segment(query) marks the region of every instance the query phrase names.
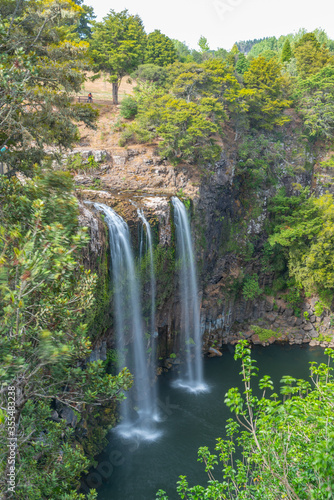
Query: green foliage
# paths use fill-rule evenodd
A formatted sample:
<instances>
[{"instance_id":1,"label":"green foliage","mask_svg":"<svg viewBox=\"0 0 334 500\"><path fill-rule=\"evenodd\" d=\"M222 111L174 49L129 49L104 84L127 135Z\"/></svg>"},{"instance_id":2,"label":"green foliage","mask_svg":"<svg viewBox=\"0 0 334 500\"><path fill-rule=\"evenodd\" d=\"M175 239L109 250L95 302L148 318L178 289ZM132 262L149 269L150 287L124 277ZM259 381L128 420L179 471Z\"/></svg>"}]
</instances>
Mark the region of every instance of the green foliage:
<instances>
[{"instance_id":1,"label":"green foliage","mask_svg":"<svg viewBox=\"0 0 334 500\"><path fill-rule=\"evenodd\" d=\"M113 83L114 99L115 103L118 104L118 88L123 77L132 72L143 62L143 55L146 43L146 36L142 21L137 15L130 15L126 9L118 13L113 10L111 10L103 19L103 21L95 24L94 29L90 43L90 53L94 63L96 71L102 71L109 74L109 79Z\"/></svg>"},{"instance_id":2,"label":"green foliage","mask_svg":"<svg viewBox=\"0 0 334 500\"><path fill-rule=\"evenodd\" d=\"M82 70L86 68L88 44L80 39L76 31L78 21L84 10L68 0L38 1L21 2L17 1L5 2L0 18L0 148L6 143L9 147L6 161L15 169L24 169L24 165L29 165L44 158L46 146L58 146L62 148L68 148L78 140L78 130L75 123L82 122L93 128L97 113L91 106L72 103L72 94L80 90L84 77Z\"/></svg>"},{"instance_id":3,"label":"green foliage","mask_svg":"<svg viewBox=\"0 0 334 500\"><path fill-rule=\"evenodd\" d=\"M321 301L317 301L314 306L314 309L316 316L321 316L323 314L325 307L325 306Z\"/></svg>"},{"instance_id":4,"label":"green foliage","mask_svg":"<svg viewBox=\"0 0 334 500\"><path fill-rule=\"evenodd\" d=\"M178 41L180 40L173 39L172 41L174 45L176 52L178 61L183 63L193 61L193 57L191 55L191 51L188 46L183 42Z\"/></svg>"},{"instance_id":5,"label":"green foliage","mask_svg":"<svg viewBox=\"0 0 334 500\"><path fill-rule=\"evenodd\" d=\"M51 418L55 406L72 410L83 416L87 410L92 415L94 406L107 407L123 397L122 391L131 387L131 378L126 369L116 377L107 374L102 362L86 363L92 349L86 322L95 305L96 276L82 266L81 253L88 243L87 230L78 225L78 201L73 195L73 187L70 174L66 172L55 172L45 169L35 171L35 176L22 184L15 178L1 180L0 188L1 214L0 239L0 357L1 407L7 407L8 387L16 387L17 447L21 451L17 455L16 499L33 500L37 498L81 498L75 493L81 474L88 469L89 462L80 448L75 445L73 432L63 420L58 423ZM6 428L3 422L0 426L1 443L0 456L0 470L3 477L7 461ZM6 487L3 482L0 486L1 495Z\"/></svg>"},{"instance_id":6,"label":"green foliage","mask_svg":"<svg viewBox=\"0 0 334 500\"><path fill-rule=\"evenodd\" d=\"M271 130L274 126L281 126L289 121L288 117L282 114L283 110L291 105L291 101L284 98L284 88L286 84L281 72L281 65L274 59L266 60L263 56L259 56L252 60L248 71L244 72L244 79L245 87L253 92L249 94L249 113L251 125L255 127Z\"/></svg>"},{"instance_id":7,"label":"green foliage","mask_svg":"<svg viewBox=\"0 0 334 500\"><path fill-rule=\"evenodd\" d=\"M279 172L280 164L285 160L285 153L284 148L279 140L264 134L254 134L248 133L240 142L238 149L238 157L237 172L242 174L243 178L247 179L247 183L251 183L252 187L258 187L263 185L263 183L269 185L277 181L277 173Z\"/></svg>"},{"instance_id":8,"label":"green foliage","mask_svg":"<svg viewBox=\"0 0 334 500\"><path fill-rule=\"evenodd\" d=\"M237 80L223 62L216 59L206 61L202 64L190 63L185 64L175 63L168 68L168 80L166 84L170 91L158 88L153 84L148 82L140 84L136 90L136 99L138 103L138 115L135 123L130 125L122 136L122 144L132 141L142 142L159 138L159 148L161 156L166 157L174 164L184 161L200 163L214 162L219 157L220 151L216 141L217 134L221 132L221 125L228 112L236 115L246 109L244 93L240 93L240 86Z\"/></svg>"},{"instance_id":9,"label":"green foliage","mask_svg":"<svg viewBox=\"0 0 334 500\"><path fill-rule=\"evenodd\" d=\"M292 56L292 51L289 39L286 39L283 46L281 57L281 60L284 64L284 62L288 62L291 60Z\"/></svg>"},{"instance_id":10,"label":"green foliage","mask_svg":"<svg viewBox=\"0 0 334 500\"><path fill-rule=\"evenodd\" d=\"M126 119L130 119L135 117L138 111L138 106L136 100L131 96L127 96L122 100L120 109L120 113L122 117Z\"/></svg>"},{"instance_id":11,"label":"green foliage","mask_svg":"<svg viewBox=\"0 0 334 500\"><path fill-rule=\"evenodd\" d=\"M207 38L203 36L201 36L198 42L198 46L199 46L201 52L204 53L208 52L210 49Z\"/></svg>"},{"instance_id":12,"label":"green foliage","mask_svg":"<svg viewBox=\"0 0 334 500\"><path fill-rule=\"evenodd\" d=\"M218 102L205 98L198 104L168 95L162 95L153 88L147 100L147 96L139 97L137 122L132 128L128 127L129 139L134 139L141 142L157 136L162 139L159 143L159 151L162 157L167 157L174 165L182 161L191 161L201 163L212 161L218 158L220 151L211 137L219 130L218 124L210 120L210 114L214 113L217 120L224 113ZM125 139L125 133L122 138Z\"/></svg>"},{"instance_id":13,"label":"green foliage","mask_svg":"<svg viewBox=\"0 0 334 500\"><path fill-rule=\"evenodd\" d=\"M230 389L225 396L225 402L236 419L229 419L225 427L227 438L218 440L213 455L205 445L198 450L198 460L204 464L208 477L208 486L196 486L190 487L185 476L181 476L177 484L177 491L180 498L205 499L236 498L245 500L282 499L286 498L305 500L313 499L326 500L331 496L334 489L334 463L332 459L334 450L334 438L333 429L334 381L331 365L311 363L310 371L312 383L284 375L281 380L281 389L282 401L274 391L273 381L266 375L259 380L257 393L253 390L252 382L258 370L251 356L247 341L240 341L236 347L235 360L241 359L242 368L240 373L243 383L243 392L236 388ZM156 498L167 500L168 496L160 489ZM325 349L331 361L334 359L334 350Z\"/></svg>"},{"instance_id":14,"label":"green foliage","mask_svg":"<svg viewBox=\"0 0 334 500\"><path fill-rule=\"evenodd\" d=\"M145 50L144 58L145 64L151 64L159 66L166 66L175 62L177 57L177 53L173 41L169 37L161 33L160 30L156 30L147 36L147 42Z\"/></svg>"},{"instance_id":15,"label":"green foliage","mask_svg":"<svg viewBox=\"0 0 334 500\"><path fill-rule=\"evenodd\" d=\"M288 291L285 297L285 298L289 305L290 305L294 308L298 307L300 304L302 299L301 292L301 285L296 285L295 281L292 279L293 280L288 280L287 283Z\"/></svg>"},{"instance_id":16,"label":"green foliage","mask_svg":"<svg viewBox=\"0 0 334 500\"><path fill-rule=\"evenodd\" d=\"M237 73L241 74L242 75L249 69L249 65L250 65L249 61L248 61L243 53L239 53L235 68Z\"/></svg>"},{"instance_id":17,"label":"green foliage","mask_svg":"<svg viewBox=\"0 0 334 500\"><path fill-rule=\"evenodd\" d=\"M87 173L88 172L94 170L98 168L100 164L96 161L92 155L85 160L80 153L76 153L67 157L66 162L64 169L70 172L78 172L82 171Z\"/></svg>"},{"instance_id":18,"label":"green foliage","mask_svg":"<svg viewBox=\"0 0 334 500\"><path fill-rule=\"evenodd\" d=\"M244 279L242 289L242 293L245 298L248 299L252 300L262 294L262 291L259 285L258 280L258 276L255 274L251 275L253 276L249 276Z\"/></svg>"},{"instance_id":19,"label":"green foliage","mask_svg":"<svg viewBox=\"0 0 334 500\"><path fill-rule=\"evenodd\" d=\"M79 21L76 30L79 35L81 39L87 39L91 38L93 21L96 18L93 7L83 4L83 0L72 0L83 9L80 15Z\"/></svg>"},{"instance_id":20,"label":"green foliage","mask_svg":"<svg viewBox=\"0 0 334 500\"><path fill-rule=\"evenodd\" d=\"M326 66L318 72L306 78L299 79L295 91L295 98L297 102L298 109L304 120L304 126L309 137L313 140L319 138L332 139L334 135L334 113L333 109L334 103L334 65L331 64Z\"/></svg>"},{"instance_id":21,"label":"green foliage","mask_svg":"<svg viewBox=\"0 0 334 500\"><path fill-rule=\"evenodd\" d=\"M321 45L314 33L305 33L295 45L294 54L297 64L298 75L303 78L307 77L318 72L332 60L330 53L327 47Z\"/></svg>"},{"instance_id":22,"label":"green foliage","mask_svg":"<svg viewBox=\"0 0 334 500\"><path fill-rule=\"evenodd\" d=\"M328 194L315 199L314 195L308 196L308 188L302 190L300 196L285 197L283 193L279 193L270 204L269 210L273 216L272 227L273 234L269 238L269 243L273 245L278 244L287 249L288 264L290 276L294 278L297 286L304 287L306 292L315 293L327 290L332 294L334 289L334 264L331 249L334 243L333 229L334 225L334 209L333 196Z\"/></svg>"},{"instance_id":23,"label":"green foliage","mask_svg":"<svg viewBox=\"0 0 334 500\"><path fill-rule=\"evenodd\" d=\"M137 70L131 76L138 81L154 83L161 86L165 84L168 75L168 71L163 67L159 66L155 64L143 64L138 66Z\"/></svg>"},{"instance_id":24,"label":"green foliage","mask_svg":"<svg viewBox=\"0 0 334 500\"><path fill-rule=\"evenodd\" d=\"M281 337L281 333L268 329L263 328L256 325L251 326L251 327L254 332L254 333L258 335L261 342L265 342L271 338L273 337L277 339Z\"/></svg>"},{"instance_id":25,"label":"green foliage","mask_svg":"<svg viewBox=\"0 0 334 500\"><path fill-rule=\"evenodd\" d=\"M266 37L253 44L250 51L249 50L248 56L250 59L255 58L269 51L273 52L278 54L283 47L285 43L286 39L290 39L287 37L281 37L278 39L275 37Z\"/></svg>"}]
</instances>

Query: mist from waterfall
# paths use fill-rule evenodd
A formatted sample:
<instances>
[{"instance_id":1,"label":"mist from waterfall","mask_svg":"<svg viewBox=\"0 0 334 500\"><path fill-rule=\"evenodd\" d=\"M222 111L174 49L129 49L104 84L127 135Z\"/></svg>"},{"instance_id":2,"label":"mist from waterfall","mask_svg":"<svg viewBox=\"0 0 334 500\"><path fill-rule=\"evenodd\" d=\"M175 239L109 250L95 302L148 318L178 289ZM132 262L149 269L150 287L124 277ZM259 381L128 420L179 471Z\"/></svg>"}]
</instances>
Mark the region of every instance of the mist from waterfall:
<instances>
[{"instance_id":1,"label":"mist from waterfall","mask_svg":"<svg viewBox=\"0 0 334 500\"><path fill-rule=\"evenodd\" d=\"M177 256L180 263L179 280L179 289L181 305L181 336L183 340L186 354L186 364L184 372L180 380L176 381L176 385L195 393L207 390L203 377L202 341L200 323L200 309L198 297L197 276L196 267L193 250L190 226L186 209L184 205L177 197L173 197L172 201L174 209L174 220L176 231L176 236Z\"/></svg>"},{"instance_id":2,"label":"mist from waterfall","mask_svg":"<svg viewBox=\"0 0 334 500\"><path fill-rule=\"evenodd\" d=\"M94 203L94 207L105 215L104 219L109 229L109 238L113 291L115 329L117 349L118 371L127 366L134 377L134 385L126 395L126 400L122 402L120 408L122 420L121 424L116 428L121 435L127 438L137 437L145 439L155 439L158 435L154 423L154 415L155 403L151 385L144 335L142 313L140 295L128 225L111 207L98 203ZM137 412L132 409L135 405Z\"/></svg>"}]
</instances>

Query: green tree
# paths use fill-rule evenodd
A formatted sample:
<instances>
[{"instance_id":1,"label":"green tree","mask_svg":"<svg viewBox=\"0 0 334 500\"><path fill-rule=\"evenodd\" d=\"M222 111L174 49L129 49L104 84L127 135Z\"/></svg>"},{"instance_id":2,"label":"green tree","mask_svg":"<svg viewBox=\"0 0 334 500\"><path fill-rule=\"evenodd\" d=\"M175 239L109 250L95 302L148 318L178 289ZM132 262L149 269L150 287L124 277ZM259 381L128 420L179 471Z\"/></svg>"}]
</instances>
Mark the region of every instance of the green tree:
<instances>
[{"instance_id":1,"label":"green tree","mask_svg":"<svg viewBox=\"0 0 334 500\"><path fill-rule=\"evenodd\" d=\"M177 54L174 45L173 41L168 37L160 32L160 30L156 30L147 36L147 41L144 58L146 64L152 64L160 66L166 66L175 62L177 58Z\"/></svg>"},{"instance_id":2,"label":"green tree","mask_svg":"<svg viewBox=\"0 0 334 500\"><path fill-rule=\"evenodd\" d=\"M236 419L229 419L225 427L227 439L218 439L213 455L205 445L199 449L198 460L204 464L208 479L207 486L189 486L186 476L181 476L177 484L177 491L181 499L212 499L275 500L279 499L300 500L326 500L334 496L334 435L333 431L334 421L334 379L331 366L324 364L311 363L310 373L312 384L307 381L283 375L281 382L281 400L275 392L272 380L266 375L259 380L258 391L253 391L252 382L258 371L246 341L242 341L236 346L235 359L241 359L242 368L240 373L243 383L243 394L236 388L231 388L225 396L225 402ZM168 500L167 495L160 489L156 498L162 500ZM334 350L326 349L330 361L334 360Z\"/></svg>"},{"instance_id":3,"label":"green tree","mask_svg":"<svg viewBox=\"0 0 334 500\"><path fill-rule=\"evenodd\" d=\"M112 9L102 21L95 24L90 45L90 53L94 62L96 71L102 71L109 74L109 78L113 85L113 100L114 104L118 104L118 91L122 78L126 75L134 71L143 61L146 42L146 36L142 21L137 15L130 15L127 10L117 13Z\"/></svg>"},{"instance_id":4,"label":"green tree","mask_svg":"<svg viewBox=\"0 0 334 500\"><path fill-rule=\"evenodd\" d=\"M144 64L139 66L137 69L131 76L138 81L155 83L159 85L164 85L167 79L168 75L168 71L163 67L153 64Z\"/></svg>"},{"instance_id":5,"label":"green tree","mask_svg":"<svg viewBox=\"0 0 334 500\"><path fill-rule=\"evenodd\" d=\"M92 32L92 26L93 22L96 17L93 7L84 4L84 0L73 0L77 5L81 6L82 10L76 31L77 31L81 39L87 39L91 38Z\"/></svg>"},{"instance_id":6,"label":"green tree","mask_svg":"<svg viewBox=\"0 0 334 500\"><path fill-rule=\"evenodd\" d=\"M71 176L67 173L50 171L44 168L22 184L15 178L0 180L1 223L0 228L0 396L1 409L0 422L1 447L0 452L0 493L2 499L13 498L4 480L8 471L7 422L14 415L16 424L13 437L17 438L15 498L19 500L34 500L38 498L82 499L76 492L81 475L89 467L89 461L79 446L72 427L53 416L55 408L72 415L71 419L85 419L98 406L99 411L112 406L122 397L122 391L132 384L126 369L116 377L107 374L102 362L86 363L91 350L91 341L87 330L86 317L94 310L96 277L82 266L81 253L88 240L86 230L78 225L78 201L73 195ZM9 401L14 398L15 391L15 414L7 410Z\"/></svg>"},{"instance_id":7,"label":"green tree","mask_svg":"<svg viewBox=\"0 0 334 500\"><path fill-rule=\"evenodd\" d=\"M284 62L288 62L291 60L292 56L292 51L289 39L287 38L284 43L281 56L281 60L284 64Z\"/></svg>"},{"instance_id":8,"label":"green tree","mask_svg":"<svg viewBox=\"0 0 334 500\"><path fill-rule=\"evenodd\" d=\"M210 51L210 49L207 38L203 36L201 36L198 42L198 45L202 54L206 53Z\"/></svg>"},{"instance_id":9,"label":"green tree","mask_svg":"<svg viewBox=\"0 0 334 500\"><path fill-rule=\"evenodd\" d=\"M185 42L180 42L179 40L173 39L173 43L177 54L177 60L182 63L187 62L191 62L193 59L191 55L191 51Z\"/></svg>"},{"instance_id":10,"label":"green tree","mask_svg":"<svg viewBox=\"0 0 334 500\"><path fill-rule=\"evenodd\" d=\"M217 59L211 59L201 64L192 63L184 64L175 64L169 68L169 79L172 84L171 91L175 96L186 99L188 102L193 101L195 102L203 97L213 97L217 99L227 107L237 99L240 86L236 78L224 62Z\"/></svg>"},{"instance_id":11,"label":"green tree","mask_svg":"<svg viewBox=\"0 0 334 500\"><path fill-rule=\"evenodd\" d=\"M294 54L296 59L298 72L299 76L303 78L316 73L332 60L329 50L325 45L320 45L314 33L305 33L295 45Z\"/></svg>"},{"instance_id":12,"label":"green tree","mask_svg":"<svg viewBox=\"0 0 334 500\"><path fill-rule=\"evenodd\" d=\"M318 138L331 139L334 137L334 66L330 64L324 67L317 73L305 78L299 79L294 90L294 96L297 103L298 109L304 120L304 126L309 137L313 140Z\"/></svg>"},{"instance_id":13,"label":"green tree","mask_svg":"<svg viewBox=\"0 0 334 500\"><path fill-rule=\"evenodd\" d=\"M264 128L269 130L278 125L280 126L289 121L288 117L282 114L283 110L290 106L291 102L284 98L284 90L286 83L281 71L281 67L276 59L272 59L266 60L262 55L252 60L248 71L244 72L244 83L246 88L253 92L249 95L249 114L251 125L255 127Z\"/></svg>"},{"instance_id":14,"label":"green tree","mask_svg":"<svg viewBox=\"0 0 334 500\"><path fill-rule=\"evenodd\" d=\"M8 145L11 149L6 161L19 168L40 160L45 154L45 146L57 145L61 148L69 148L78 138L78 132L75 123L80 121L89 126L93 126L97 113L89 106L72 103L72 93L79 91L84 80L83 70L86 66L87 43L80 40L76 31L78 19L82 12L82 8L67 0L44 2L22 2L18 0L2 3L0 9L0 146Z\"/></svg>"},{"instance_id":15,"label":"green tree","mask_svg":"<svg viewBox=\"0 0 334 500\"><path fill-rule=\"evenodd\" d=\"M334 262L331 250L334 244L334 205L333 196L329 194L317 198L308 195L308 190L304 190L299 196L287 197L280 193L274 200L269 211L274 215L273 224L273 233L269 238L269 243L273 245L278 244L286 249L290 276L294 278L297 284L304 287L307 292L314 293L320 293L324 290L328 290L332 295L334 291Z\"/></svg>"},{"instance_id":16,"label":"green tree","mask_svg":"<svg viewBox=\"0 0 334 500\"><path fill-rule=\"evenodd\" d=\"M243 53L239 53L237 61L235 68L237 73L241 74L242 75L249 69L249 65L250 65L249 61L248 61Z\"/></svg>"}]
</instances>

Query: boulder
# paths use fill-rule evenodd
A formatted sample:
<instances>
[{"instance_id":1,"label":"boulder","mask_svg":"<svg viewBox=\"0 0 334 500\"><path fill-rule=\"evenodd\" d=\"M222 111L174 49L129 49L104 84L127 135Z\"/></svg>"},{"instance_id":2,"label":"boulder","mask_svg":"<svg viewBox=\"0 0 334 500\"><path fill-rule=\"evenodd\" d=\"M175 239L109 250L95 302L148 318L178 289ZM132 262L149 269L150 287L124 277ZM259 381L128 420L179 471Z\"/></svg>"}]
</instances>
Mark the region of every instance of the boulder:
<instances>
[{"instance_id":1,"label":"boulder","mask_svg":"<svg viewBox=\"0 0 334 500\"><path fill-rule=\"evenodd\" d=\"M209 357L221 357L222 355L222 353L217 349L213 347L211 347L207 350L209 351Z\"/></svg>"},{"instance_id":2,"label":"boulder","mask_svg":"<svg viewBox=\"0 0 334 500\"><path fill-rule=\"evenodd\" d=\"M61 410L60 415L62 419L66 420L67 424L74 428L75 427L77 422L77 418L75 414L74 413L73 409L66 407Z\"/></svg>"}]
</instances>

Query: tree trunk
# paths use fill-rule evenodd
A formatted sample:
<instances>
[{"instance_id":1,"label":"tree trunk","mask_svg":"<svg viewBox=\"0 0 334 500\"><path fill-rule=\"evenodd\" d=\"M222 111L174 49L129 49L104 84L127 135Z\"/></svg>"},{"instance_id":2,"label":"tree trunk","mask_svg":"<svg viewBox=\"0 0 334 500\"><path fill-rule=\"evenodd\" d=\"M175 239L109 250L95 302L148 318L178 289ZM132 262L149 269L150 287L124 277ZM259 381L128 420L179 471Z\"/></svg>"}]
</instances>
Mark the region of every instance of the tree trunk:
<instances>
[{"instance_id":1,"label":"tree trunk","mask_svg":"<svg viewBox=\"0 0 334 500\"><path fill-rule=\"evenodd\" d=\"M117 105L118 103L118 83L114 83L113 81L112 86L113 100L113 104Z\"/></svg>"}]
</instances>

